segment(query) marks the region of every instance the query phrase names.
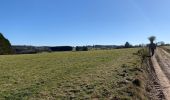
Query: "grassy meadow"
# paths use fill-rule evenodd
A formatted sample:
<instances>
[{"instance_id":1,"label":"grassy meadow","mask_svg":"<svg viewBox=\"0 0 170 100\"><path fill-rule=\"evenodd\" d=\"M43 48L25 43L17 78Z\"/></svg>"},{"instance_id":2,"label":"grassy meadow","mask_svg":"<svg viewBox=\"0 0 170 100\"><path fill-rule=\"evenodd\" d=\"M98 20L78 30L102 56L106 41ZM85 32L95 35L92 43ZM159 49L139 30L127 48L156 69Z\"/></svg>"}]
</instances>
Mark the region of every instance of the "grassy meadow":
<instances>
[{"instance_id":1,"label":"grassy meadow","mask_svg":"<svg viewBox=\"0 0 170 100\"><path fill-rule=\"evenodd\" d=\"M97 100L121 98L126 100L127 99L137 98L144 99L144 96L142 96L140 87L136 86L132 81L142 72L140 69L140 62L139 58L132 53L136 53L139 49L127 49L105 50L101 50L82 52L66 52L44 53L37 54L19 55L8 55L0 56L0 99L13 100L58 100L68 100L73 99L78 100L83 99L92 99Z\"/></svg>"}]
</instances>

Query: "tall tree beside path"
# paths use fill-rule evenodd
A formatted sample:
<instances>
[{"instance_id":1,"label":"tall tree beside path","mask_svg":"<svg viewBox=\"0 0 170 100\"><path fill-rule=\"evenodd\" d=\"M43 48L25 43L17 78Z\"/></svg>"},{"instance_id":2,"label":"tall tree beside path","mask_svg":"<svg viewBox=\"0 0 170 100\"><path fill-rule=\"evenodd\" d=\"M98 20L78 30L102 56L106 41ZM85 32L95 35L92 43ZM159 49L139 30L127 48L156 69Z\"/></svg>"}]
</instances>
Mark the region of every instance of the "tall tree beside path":
<instances>
[{"instance_id":1,"label":"tall tree beside path","mask_svg":"<svg viewBox=\"0 0 170 100\"><path fill-rule=\"evenodd\" d=\"M156 38L155 36L151 36L148 38L150 42L149 47L149 51L152 57L154 55L156 47L156 44L153 42L157 39Z\"/></svg>"}]
</instances>

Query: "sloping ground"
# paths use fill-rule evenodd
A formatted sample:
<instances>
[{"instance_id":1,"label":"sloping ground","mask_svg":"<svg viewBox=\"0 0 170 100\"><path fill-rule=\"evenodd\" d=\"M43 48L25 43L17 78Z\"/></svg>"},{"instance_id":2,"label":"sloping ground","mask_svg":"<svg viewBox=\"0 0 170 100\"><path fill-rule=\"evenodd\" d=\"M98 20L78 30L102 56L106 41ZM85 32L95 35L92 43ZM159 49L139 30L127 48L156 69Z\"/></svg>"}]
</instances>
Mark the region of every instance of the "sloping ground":
<instances>
[{"instance_id":1,"label":"sloping ground","mask_svg":"<svg viewBox=\"0 0 170 100\"><path fill-rule=\"evenodd\" d=\"M163 92L164 96L161 93L160 96L161 94L160 99L160 100L164 99L165 96L165 98L166 100L170 100L170 54L161 48L158 48L156 51L155 57L154 55L151 59L151 60L156 74L159 81L158 81L161 86L158 89L158 90Z\"/></svg>"},{"instance_id":2,"label":"sloping ground","mask_svg":"<svg viewBox=\"0 0 170 100\"><path fill-rule=\"evenodd\" d=\"M69 52L49 53L45 53L32 55L18 55L0 56L0 99L2 100L6 99L7 100L87 100L91 99L98 100L98 99L105 100L144 100L147 98L145 94L145 88L141 80L145 80L139 77L143 74L143 70L141 70L140 62L139 58L135 55L132 54L135 53L140 49L120 49L118 50L113 50L80 52Z\"/></svg>"}]
</instances>

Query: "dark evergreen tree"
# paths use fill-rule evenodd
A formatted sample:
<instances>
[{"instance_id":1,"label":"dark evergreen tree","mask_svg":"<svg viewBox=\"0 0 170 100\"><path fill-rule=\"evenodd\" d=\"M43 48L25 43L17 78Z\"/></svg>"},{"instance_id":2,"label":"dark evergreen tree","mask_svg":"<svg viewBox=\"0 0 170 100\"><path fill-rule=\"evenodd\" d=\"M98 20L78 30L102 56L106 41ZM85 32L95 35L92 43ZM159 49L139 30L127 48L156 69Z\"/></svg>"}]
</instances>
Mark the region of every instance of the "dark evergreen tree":
<instances>
[{"instance_id":1,"label":"dark evergreen tree","mask_svg":"<svg viewBox=\"0 0 170 100\"><path fill-rule=\"evenodd\" d=\"M128 42L125 43L125 48L131 48L133 46Z\"/></svg>"},{"instance_id":2,"label":"dark evergreen tree","mask_svg":"<svg viewBox=\"0 0 170 100\"><path fill-rule=\"evenodd\" d=\"M85 46L82 47L83 50L81 51L88 51L88 48Z\"/></svg>"},{"instance_id":3,"label":"dark evergreen tree","mask_svg":"<svg viewBox=\"0 0 170 100\"><path fill-rule=\"evenodd\" d=\"M76 46L75 50L78 51L80 51L80 47L78 46Z\"/></svg>"},{"instance_id":4,"label":"dark evergreen tree","mask_svg":"<svg viewBox=\"0 0 170 100\"><path fill-rule=\"evenodd\" d=\"M13 52L12 47L8 39L5 38L1 32L0 34L0 52L1 56L3 54L12 54Z\"/></svg>"}]
</instances>

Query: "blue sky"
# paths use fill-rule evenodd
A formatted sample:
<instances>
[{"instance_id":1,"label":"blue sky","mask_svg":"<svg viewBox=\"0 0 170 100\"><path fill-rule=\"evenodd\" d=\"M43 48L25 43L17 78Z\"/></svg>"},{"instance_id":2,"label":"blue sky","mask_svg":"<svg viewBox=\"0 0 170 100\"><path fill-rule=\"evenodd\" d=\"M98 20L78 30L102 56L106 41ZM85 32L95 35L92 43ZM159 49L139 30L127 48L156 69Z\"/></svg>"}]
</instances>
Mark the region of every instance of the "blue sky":
<instances>
[{"instance_id":1,"label":"blue sky","mask_svg":"<svg viewBox=\"0 0 170 100\"><path fill-rule=\"evenodd\" d=\"M170 43L170 26L170 1L168 0L0 0L0 14L0 31L10 40L13 45L38 45L36 46L44 45L48 45L52 46L59 45L82 45L105 44L123 44L127 41L133 44L145 43L149 42L146 38L154 34L157 38L157 41L164 41Z\"/></svg>"}]
</instances>

